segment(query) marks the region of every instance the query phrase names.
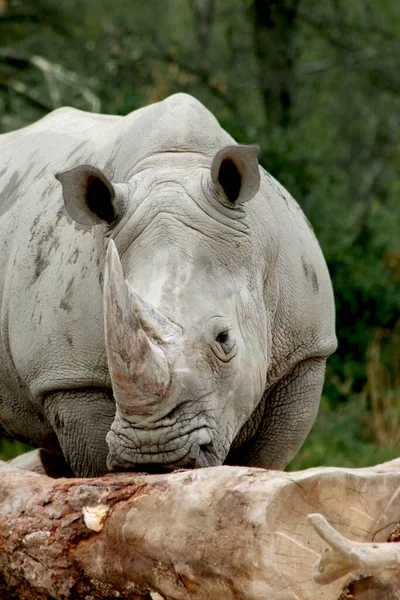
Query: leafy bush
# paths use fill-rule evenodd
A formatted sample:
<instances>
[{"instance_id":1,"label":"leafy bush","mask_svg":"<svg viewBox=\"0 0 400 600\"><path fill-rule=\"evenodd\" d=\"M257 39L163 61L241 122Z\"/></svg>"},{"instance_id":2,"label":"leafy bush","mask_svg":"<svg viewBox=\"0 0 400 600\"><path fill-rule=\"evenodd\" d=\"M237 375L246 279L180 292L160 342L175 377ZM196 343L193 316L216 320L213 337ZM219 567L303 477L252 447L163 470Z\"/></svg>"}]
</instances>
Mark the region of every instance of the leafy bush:
<instances>
[{"instance_id":1,"label":"leafy bush","mask_svg":"<svg viewBox=\"0 0 400 600\"><path fill-rule=\"evenodd\" d=\"M31 449L29 446L20 442L15 440L11 440L7 438L0 438L0 460L6 461L26 452Z\"/></svg>"},{"instance_id":2,"label":"leafy bush","mask_svg":"<svg viewBox=\"0 0 400 600\"><path fill-rule=\"evenodd\" d=\"M288 471L299 470L319 466L356 467L362 467L381 463L396 458L400 455L400 447L383 447L377 444L370 433L368 425L370 418L370 414L362 397L355 397L347 402L332 407L327 397L323 395L320 410L316 421L304 445L298 454L287 467Z\"/></svg>"}]
</instances>

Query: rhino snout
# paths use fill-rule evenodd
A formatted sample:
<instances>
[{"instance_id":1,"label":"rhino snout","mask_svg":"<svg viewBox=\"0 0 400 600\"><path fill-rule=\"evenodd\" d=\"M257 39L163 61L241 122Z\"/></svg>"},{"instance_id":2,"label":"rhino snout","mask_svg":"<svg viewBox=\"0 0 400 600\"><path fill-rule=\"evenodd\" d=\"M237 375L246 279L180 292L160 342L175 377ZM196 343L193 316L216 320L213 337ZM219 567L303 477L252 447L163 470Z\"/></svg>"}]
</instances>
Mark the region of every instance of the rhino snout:
<instances>
[{"instance_id":1,"label":"rhino snout","mask_svg":"<svg viewBox=\"0 0 400 600\"><path fill-rule=\"evenodd\" d=\"M209 466L222 463L213 456L212 446L213 438L211 429L205 425L196 427L190 426L183 429L179 427L179 423L174 427L159 427L155 429L142 429L133 426L121 416L117 416L106 438L109 450L106 467L110 470L130 470L134 469L147 470L153 470L156 466L169 470L180 468L192 468L198 466Z\"/></svg>"}]
</instances>

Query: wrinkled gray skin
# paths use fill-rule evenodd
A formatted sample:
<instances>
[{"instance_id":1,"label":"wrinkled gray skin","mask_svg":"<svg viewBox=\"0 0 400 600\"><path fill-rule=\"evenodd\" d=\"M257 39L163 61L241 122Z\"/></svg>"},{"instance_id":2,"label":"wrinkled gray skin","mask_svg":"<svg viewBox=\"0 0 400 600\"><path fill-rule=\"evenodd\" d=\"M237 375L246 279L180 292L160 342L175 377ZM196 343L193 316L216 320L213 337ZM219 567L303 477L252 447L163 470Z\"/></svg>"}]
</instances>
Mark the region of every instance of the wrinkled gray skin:
<instances>
[{"instance_id":1,"label":"wrinkled gray skin","mask_svg":"<svg viewBox=\"0 0 400 600\"><path fill-rule=\"evenodd\" d=\"M323 256L311 228L297 204L275 180L257 165L255 148L238 146L205 108L190 96L180 94L122 117L97 115L66 108L57 110L31 126L0 137L1 162L0 169L0 424L9 435L62 456L77 476L93 476L114 469L172 468L216 465L224 463L282 468L300 448L316 416L323 382L326 357L336 348L332 289Z\"/></svg>"}]
</instances>

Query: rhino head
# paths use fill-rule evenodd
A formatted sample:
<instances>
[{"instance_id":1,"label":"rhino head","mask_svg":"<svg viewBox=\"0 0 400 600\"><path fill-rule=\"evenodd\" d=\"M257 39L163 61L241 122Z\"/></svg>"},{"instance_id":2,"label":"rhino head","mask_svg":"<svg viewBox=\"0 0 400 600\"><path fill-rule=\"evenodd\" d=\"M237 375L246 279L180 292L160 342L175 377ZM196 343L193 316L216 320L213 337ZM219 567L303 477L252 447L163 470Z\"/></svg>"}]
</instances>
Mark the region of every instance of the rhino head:
<instances>
[{"instance_id":1,"label":"rhino head","mask_svg":"<svg viewBox=\"0 0 400 600\"><path fill-rule=\"evenodd\" d=\"M185 164L181 152L171 152L163 161L149 163L123 183L113 183L98 169L84 165L58 175L63 187L65 205L72 218L82 224L105 223L107 247L104 283L104 319L106 351L116 408L115 419L107 436L109 452L107 463L109 469L132 469L152 465L173 468L222 464L263 395L267 369L267 340L270 335L264 296L265 258L255 244L244 205L256 196L260 185L257 148L253 146L227 145L210 158L192 153Z\"/></svg>"}]
</instances>

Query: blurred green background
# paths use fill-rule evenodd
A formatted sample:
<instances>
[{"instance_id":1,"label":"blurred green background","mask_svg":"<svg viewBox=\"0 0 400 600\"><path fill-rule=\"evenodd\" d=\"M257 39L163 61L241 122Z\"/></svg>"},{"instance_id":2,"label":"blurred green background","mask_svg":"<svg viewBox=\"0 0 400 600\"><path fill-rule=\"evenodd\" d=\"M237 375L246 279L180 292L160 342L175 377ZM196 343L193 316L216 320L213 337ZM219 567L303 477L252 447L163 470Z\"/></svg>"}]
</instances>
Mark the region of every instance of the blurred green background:
<instances>
[{"instance_id":1,"label":"blurred green background","mask_svg":"<svg viewBox=\"0 0 400 600\"><path fill-rule=\"evenodd\" d=\"M330 268L336 299L339 349L329 362L320 413L306 444L288 468L295 469L316 465L363 466L400 455L400 143L400 3L396 0L175 0L122 1L116 0L0 0L0 132L5 132L26 125L58 106L69 105L89 111L123 114L180 90L191 93L204 103L239 142L260 144L260 162L294 195L313 225ZM23 450L23 445L1 439L0 456L8 458Z\"/></svg>"}]
</instances>

